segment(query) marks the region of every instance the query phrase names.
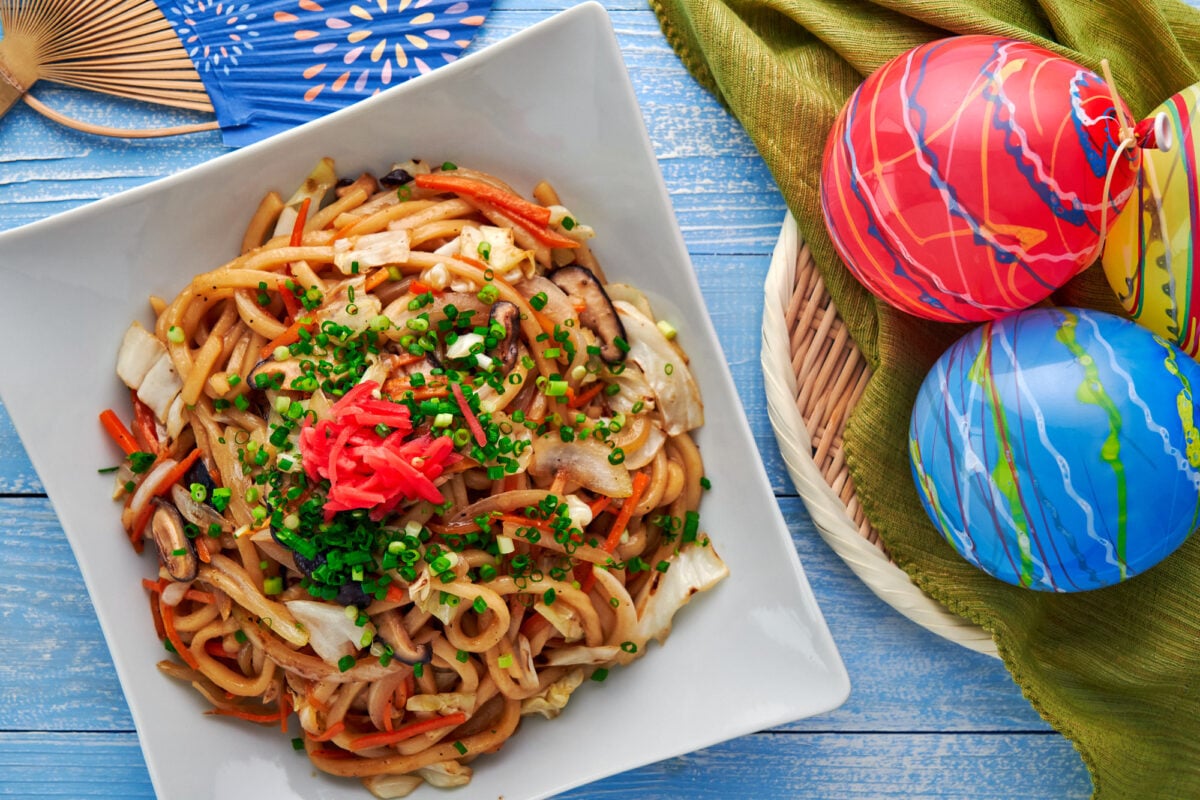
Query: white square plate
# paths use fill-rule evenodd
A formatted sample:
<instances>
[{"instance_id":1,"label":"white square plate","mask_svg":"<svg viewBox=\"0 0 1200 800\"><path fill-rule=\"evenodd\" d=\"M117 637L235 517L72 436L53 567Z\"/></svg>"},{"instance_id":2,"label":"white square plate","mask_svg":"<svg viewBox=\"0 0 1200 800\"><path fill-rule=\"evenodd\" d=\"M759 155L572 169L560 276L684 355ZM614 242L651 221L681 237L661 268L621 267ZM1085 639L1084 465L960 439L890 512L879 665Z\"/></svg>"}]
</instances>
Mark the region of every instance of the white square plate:
<instances>
[{"instance_id":1,"label":"white square plate","mask_svg":"<svg viewBox=\"0 0 1200 800\"><path fill-rule=\"evenodd\" d=\"M701 507L704 526L731 570L731 577L681 612L669 641L600 684L583 685L559 719L528 719L501 752L478 759L469 797L540 798L616 773L837 707L849 695L849 680L799 564L768 482L691 267L611 26L602 7L589 2L430 74L308 125L164 179L59 216L0 235L0 328L9 344L0 349L0 393L62 521L83 573L134 717L155 788L162 798L320 798L369 796L357 783L320 776L279 731L201 715L204 703L194 691L160 675L154 665L162 657L139 581L153 571L152 555L137 559L123 539L109 477L96 475L118 455L96 420L100 409L126 405L128 395L112 371L121 335L133 317L148 323L148 295L172 296L194 275L223 263L236 252L244 223L267 188L289 192L320 156L334 156L340 174L351 175L412 157L453 161L495 173L527 192L540 178L549 178L575 213L597 229L596 251L609 276L644 288L660 316L675 322L701 385L708 423L697 436L713 486ZM424 787L418 797L444 796Z\"/></svg>"}]
</instances>

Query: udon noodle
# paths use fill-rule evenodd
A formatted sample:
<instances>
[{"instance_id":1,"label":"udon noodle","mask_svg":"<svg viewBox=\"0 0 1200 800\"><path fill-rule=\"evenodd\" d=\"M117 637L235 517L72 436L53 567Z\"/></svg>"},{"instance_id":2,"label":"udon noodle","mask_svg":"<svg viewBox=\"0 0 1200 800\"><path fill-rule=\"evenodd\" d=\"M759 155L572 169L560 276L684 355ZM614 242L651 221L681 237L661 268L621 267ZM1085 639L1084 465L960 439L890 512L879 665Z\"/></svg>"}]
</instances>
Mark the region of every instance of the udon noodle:
<instances>
[{"instance_id":1,"label":"udon noodle","mask_svg":"<svg viewBox=\"0 0 1200 800\"><path fill-rule=\"evenodd\" d=\"M175 656L160 663L161 671L195 687L219 713L285 729L294 713L302 730L292 741L323 772L360 778L377 797L402 797L422 783L453 787L470 781L472 760L501 746L526 714L557 716L578 686L642 655L649 641L665 639L677 609L728 574L700 525L699 506L707 481L691 432L704 421L698 387L670 322L657 319L646 297L632 286L608 282L589 245L595 232L564 207L548 183L534 187L532 202L493 176L457 166L407 162L383 176L336 180L333 162L325 158L289 201L269 193L248 224L241 255L195 278L170 301L153 298L154 327L130 326L119 352L117 372L131 390L131 413L104 412L101 418L127 456L118 471L115 497L124 501L122 522L139 552L147 541L159 556L158 577L145 583L158 636Z\"/></svg>"}]
</instances>

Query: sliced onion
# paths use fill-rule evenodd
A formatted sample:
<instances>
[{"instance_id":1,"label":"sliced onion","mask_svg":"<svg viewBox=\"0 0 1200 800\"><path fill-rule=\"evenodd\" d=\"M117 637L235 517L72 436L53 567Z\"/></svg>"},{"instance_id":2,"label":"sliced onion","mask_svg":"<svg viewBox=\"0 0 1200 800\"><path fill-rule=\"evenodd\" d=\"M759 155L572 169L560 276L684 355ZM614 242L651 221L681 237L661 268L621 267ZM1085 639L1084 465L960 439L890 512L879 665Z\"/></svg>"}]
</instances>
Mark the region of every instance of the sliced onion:
<instances>
[{"instance_id":1,"label":"sliced onion","mask_svg":"<svg viewBox=\"0 0 1200 800\"><path fill-rule=\"evenodd\" d=\"M166 458L154 464L138 486L130 503L130 510L136 520L146 511L151 500L159 494L164 480L177 463L174 459Z\"/></svg>"},{"instance_id":2,"label":"sliced onion","mask_svg":"<svg viewBox=\"0 0 1200 800\"><path fill-rule=\"evenodd\" d=\"M163 604L174 607L178 605L183 599L187 591L192 587L191 581L185 582L169 581L161 593L160 599Z\"/></svg>"},{"instance_id":3,"label":"sliced onion","mask_svg":"<svg viewBox=\"0 0 1200 800\"><path fill-rule=\"evenodd\" d=\"M659 452L667 440L666 436L657 424L648 425L647 434L637 448L633 450L625 449L625 458L623 465L628 471L635 471L649 464Z\"/></svg>"}]
</instances>

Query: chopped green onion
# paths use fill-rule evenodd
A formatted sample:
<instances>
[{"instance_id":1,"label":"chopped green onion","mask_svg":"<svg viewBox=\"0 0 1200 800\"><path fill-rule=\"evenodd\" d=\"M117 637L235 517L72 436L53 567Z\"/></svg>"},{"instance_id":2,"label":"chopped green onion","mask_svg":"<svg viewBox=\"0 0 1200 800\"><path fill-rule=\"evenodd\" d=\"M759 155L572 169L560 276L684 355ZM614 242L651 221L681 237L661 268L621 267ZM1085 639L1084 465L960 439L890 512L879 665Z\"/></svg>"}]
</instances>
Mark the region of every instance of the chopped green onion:
<instances>
[{"instance_id":1,"label":"chopped green onion","mask_svg":"<svg viewBox=\"0 0 1200 800\"><path fill-rule=\"evenodd\" d=\"M136 451L129 455L130 467L135 474L139 474L145 472L155 462L156 458L153 454L141 451Z\"/></svg>"},{"instance_id":2,"label":"chopped green onion","mask_svg":"<svg viewBox=\"0 0 1200 800\"><path fill-rule=\"evenodd\" d=\"M281 576L272 576L264 579L263 584L263 592L267 595L276 595L281 593L283 589L283 580Z\"/></svg>"},{"instance_id":3,"label":"chopped green onion","mask_svg":"<svg viewBox=\"0 0 1200 800\"><path fill-rule=\"evenodd\" d=\"M183 343L185 340L185 335L183 329L178 326L170 326L167 332L167 337L170 342L175 343Z\"/></svg>"},{"instance_id":4,"label":"chopped green onion","mask_svg":"<svg viewBox=\"0 0 1200 800\"><path fill-rule=\"evenodd\" d=\"M633 654L637 652L638 648L637 644L631 641L626 641L621 643L620 647L625 653Z\"/></svg>"},{"instance_id":5,"label":"chopped green onion","mask_svg":"<svg viewBox=\"0 0 1200 800\"><path fill-rule=\"evenodd\" d=\"M544 309L548 302L548 295L544 292L538 292L529 298L529 303L532 308L538 311L540 311Z\"/></svg>"},{"instance_id":6,"label":"chopped green onion","mask_svg":"<svg viewBox=\"0 0 1200 800\"><path fill-rule=\"evenodd\" d=\"M607 668L599 667L591 674L591 680L598 682L602 682L608 677L609 671Z\"/></svg>"},{"instance_id":7,"label":"chopped green onion","mask_svg":"<svg viewBox=\"0 0 1200 800\"><path fill-rule=\"evenodd\" d=\"M513 658L511 654L502 654L497 660L497 665L502 669L509 669L513 664Z\"/></svg>"},{"instance_id":8,"label":"chopped green onion","mask_svg":"<svg viewBox=\"0 0 1200 800\"><path fill-rule=\"evenodd\" d=\"M353 655L347 655L340 658L337 663L338 668L340 672L346 672L355 666L356 660Z\"/></svg>"},{"instance_id":9,"label":"chopped green onion","mask_svg":"<svg viewBox=\"0 0 1200 800\"><path fill-rule=\"evenodd\" d=\"M675 338L677 334L677 329L670 323L665 320L660 320L655 324L666 339L671 340Z\"/></svg>"},{"instance_id":10,"label":"chopped green onion","mask_svg":"<svg viewBox=\"0 0 1200 800\"><path fill-rule=\"evenodd\" d=\"M477 296L481 303L490 304L495 303L499 296L499 291L494 284L487 284L478 291Z\"/></svg>"},{"instance_id":11,"label":"chopped green onion","mask_svg":"<svg viewBox=\"0 0 1200 800\"><path fill-rule=\"evenodd\" d=\"M569 387L568 381L563 380L548 380L543 391L546 396L553 397L565 396Z\"/></svg>"}]
</instances>

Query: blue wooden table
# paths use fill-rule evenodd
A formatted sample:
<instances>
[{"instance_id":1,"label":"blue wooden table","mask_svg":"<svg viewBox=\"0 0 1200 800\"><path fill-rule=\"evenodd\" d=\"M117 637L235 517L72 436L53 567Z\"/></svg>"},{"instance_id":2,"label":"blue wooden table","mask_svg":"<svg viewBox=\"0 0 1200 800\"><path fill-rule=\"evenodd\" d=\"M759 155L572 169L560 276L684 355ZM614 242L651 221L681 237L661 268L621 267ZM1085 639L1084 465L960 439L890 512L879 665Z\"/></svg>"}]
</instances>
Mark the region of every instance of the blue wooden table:
<instances>
[{"instance_id":1,"label":"blue wooden table","mask_svg":"<svg viewBox=\"0 0 1200 800\"><path fill-rule=\"evenodd\" d=\"M573 798L1011 798L1071 800L1090 796L1090 782L1075 750L1032 711L999 662L942 640L900 617L862 585L819 538L786 475L767 416L759 362L762 284L786 208L769 174L739 124L690 78L661 35L656 20L642 0L607 2L686 242L798 553L848 668L853 687L849 702L833 712L606 779L563 796ZM134 798L154 796L129 713L70 547L12 426L0 406L0 797ZM106 140L63 129L20 106L0 121L0 229L11 228L80 205L215 157L225 151L216 133L149 141ZM45 88L42 98L78 117L113 126L196 120L186 114L151 110L93 95ZM571 4L570 0L498 0L475 47L504 38ZM47 309L47 314L69 319L70 309Z\"/></svg>"}]
</instances>

